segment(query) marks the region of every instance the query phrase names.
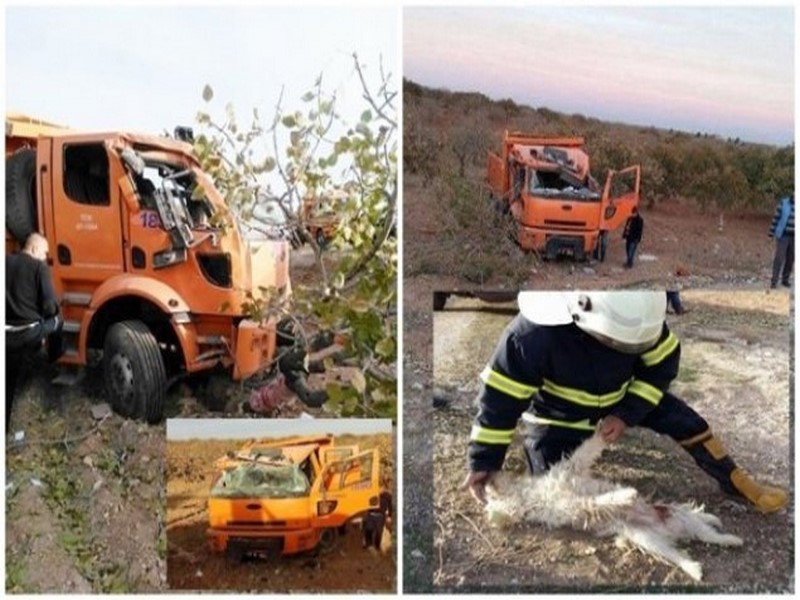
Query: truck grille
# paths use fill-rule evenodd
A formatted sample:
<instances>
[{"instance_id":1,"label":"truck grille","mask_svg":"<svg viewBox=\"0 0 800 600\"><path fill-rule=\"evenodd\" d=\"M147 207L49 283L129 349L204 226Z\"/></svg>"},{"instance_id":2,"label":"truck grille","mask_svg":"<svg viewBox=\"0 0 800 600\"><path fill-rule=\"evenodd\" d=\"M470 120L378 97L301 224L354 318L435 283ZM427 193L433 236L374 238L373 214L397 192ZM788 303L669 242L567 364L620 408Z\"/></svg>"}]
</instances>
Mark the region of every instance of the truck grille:
<instances>
[{"instance_id":1,"label":"truck grille","mask_svg":"<svg viewBox=\"0 0 800 600\"><path fill-rule=\"evenodd\" d=\"M545 219L543 223L547 226L550 226L566 228L577 229L586 229L586 222L576 221L553 220L549 219Z\"/></svg>"},{"instance_id":2,"label":"truck grille","mask_svg":"<svg viewBox=\"0 0 800 600\"><path fill-rule=\"evenodd\" d=\"M250 520L235 520L233 521L228 521L227 524L230 527L260 527L269 528L286 527L287 521L272 521Z\"/></svg>"}]
</instances>

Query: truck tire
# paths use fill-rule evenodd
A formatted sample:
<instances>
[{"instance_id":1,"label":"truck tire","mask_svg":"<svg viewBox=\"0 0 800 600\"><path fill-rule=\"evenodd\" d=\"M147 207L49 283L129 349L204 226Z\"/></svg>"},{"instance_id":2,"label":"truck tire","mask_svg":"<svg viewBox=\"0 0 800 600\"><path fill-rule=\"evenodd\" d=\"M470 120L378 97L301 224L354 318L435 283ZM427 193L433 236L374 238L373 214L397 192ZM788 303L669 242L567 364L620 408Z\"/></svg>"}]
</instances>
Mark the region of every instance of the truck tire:
<instances>
[{"instance_id":1,"label":"truck tire","mask_svg":"<svg viewBox=\"0 0 800 600\"><path fill-rule=\"evenodd\" d=\"M36 151L31 149L21 149L6 159L6 228L20 244L24 243L28 236L36 230L36 208L35 204L36 190Z\"/></svg>"},{"instance_id":2,"label":"truck tire","mask_svg":"<svg viewBox=\"0 0 800 600\"><path fill-rule=\"evenodd\" d=\"M115 411L124 417L141 418L152 424L159 422L163 415L166 391L166 370L157 340L148 327L141 321L134 320L118 322L110 327L105 338L103 360L106 392Z\"/></svg>"}]
</instances>

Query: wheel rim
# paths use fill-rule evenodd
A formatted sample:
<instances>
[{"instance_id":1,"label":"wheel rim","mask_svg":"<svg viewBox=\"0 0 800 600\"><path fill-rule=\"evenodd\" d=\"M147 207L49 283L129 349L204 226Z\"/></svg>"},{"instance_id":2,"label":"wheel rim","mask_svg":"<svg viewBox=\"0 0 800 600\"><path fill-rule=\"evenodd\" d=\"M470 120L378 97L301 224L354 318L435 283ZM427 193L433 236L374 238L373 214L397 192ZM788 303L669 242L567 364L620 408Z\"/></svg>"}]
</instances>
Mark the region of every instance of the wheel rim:
<instances>
[{"instance_id":1,"label":"wheel rim","mask_svg":"<svg viewBox=\"0 0 800 600\"><path fill-rule=\"evenodd\" d=\"M114 392L121 404L127 406L131 403L135 390L133 368L130 359L124 354L119 353L114 355L109 364L111 379L111 384Z\"/></svg>"}]
</instances>

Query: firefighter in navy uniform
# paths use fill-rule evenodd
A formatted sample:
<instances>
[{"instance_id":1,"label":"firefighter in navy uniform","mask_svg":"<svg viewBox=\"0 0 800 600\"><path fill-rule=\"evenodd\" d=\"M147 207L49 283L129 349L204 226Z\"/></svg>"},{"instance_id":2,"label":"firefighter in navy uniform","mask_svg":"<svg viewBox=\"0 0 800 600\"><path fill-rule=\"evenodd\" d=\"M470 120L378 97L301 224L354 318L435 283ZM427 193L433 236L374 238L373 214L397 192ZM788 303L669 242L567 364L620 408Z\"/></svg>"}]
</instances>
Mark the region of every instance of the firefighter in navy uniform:
<instances>
[{"instance_id":1,"label":"firefighter in navy uniform","mask_svg":"<svg viewBox=\"0 0 800 600\"><path fill-rule=\"evenodd\" d=\"M493 473L500 470L520 416L526 424L525 453L530 473L541 473L572 452L599 426L601 435L608 443L617 440L627 427L641 426L671 437L679 443L705 472L715 478L726 492L742 497L763 513L777 511L788 503L785 491L757 483L730 458L720 440L712 433L707 422L683 401L666 391L678 372L681 344L665 323L666 299L663 292L521 292L519 298L520 313L506 328L490 362L481 375L480 410L472 428L468 455L470 472L464 484L480 502L485 502L485 488Z\"/></svg>"}]
</instances>

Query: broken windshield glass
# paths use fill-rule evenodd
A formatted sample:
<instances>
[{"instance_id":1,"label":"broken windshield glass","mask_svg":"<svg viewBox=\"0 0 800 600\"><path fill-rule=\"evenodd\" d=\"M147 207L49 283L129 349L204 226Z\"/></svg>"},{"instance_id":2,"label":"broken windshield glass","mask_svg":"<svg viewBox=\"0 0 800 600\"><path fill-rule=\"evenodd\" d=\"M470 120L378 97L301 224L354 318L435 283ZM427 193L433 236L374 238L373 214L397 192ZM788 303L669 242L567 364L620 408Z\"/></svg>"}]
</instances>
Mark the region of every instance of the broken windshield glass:
<instances>
[{"instance_id":1,"label":"broken windshield glass","mask_svg":"<svg viewBox=\"0 0 800 600\"><path fill-rule=\"evenodd\" d=\"M225 472L216 483L211 491L211 497L238 498L290 498L301 497L309 495L310 489L309 481L298 465L294 464L283 465L251 463L239 466Z\"/></svg>"},{"instance_id":2,"label":"broken windshield glass","mask_svg":"<svg viewBox=\"0 0 800 600\"><path fill-rule=\"evenodd\" d=\"M582 201L599 201L602 195L595 190L592 179L588 178L583 182L570 171L563 169L554 171L529 169L529 193L538 197L560 199L568 199Z\"/></svg>"}]
</instances>

